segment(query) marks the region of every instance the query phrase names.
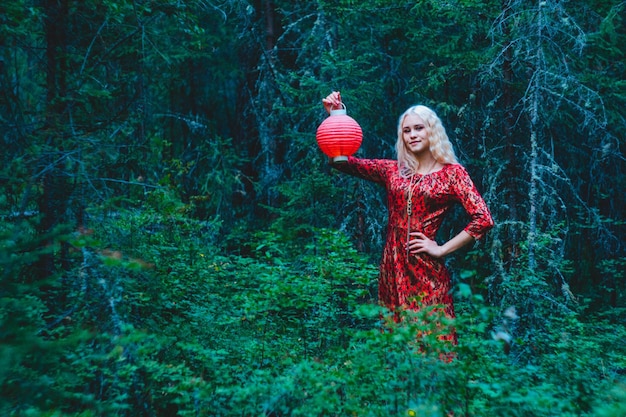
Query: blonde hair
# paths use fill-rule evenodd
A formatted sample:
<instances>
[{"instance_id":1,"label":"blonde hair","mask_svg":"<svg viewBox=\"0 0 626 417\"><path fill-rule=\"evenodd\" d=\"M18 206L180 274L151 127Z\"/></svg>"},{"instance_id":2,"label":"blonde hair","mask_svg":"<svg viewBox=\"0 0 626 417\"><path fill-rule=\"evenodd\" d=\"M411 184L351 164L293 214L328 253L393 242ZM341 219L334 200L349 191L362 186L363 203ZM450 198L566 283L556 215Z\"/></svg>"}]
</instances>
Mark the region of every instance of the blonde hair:
<instances>
[{"instance_id":1,"label":"blonde hair","mask_svg":"<svg viewBox=\"0 0 626 417\"><path fill-rule=\"evenodd\" d=\"M402 125L407 115L414 114L420 117L425 123L429 133L430 151L437 162L444 164L454 163L458 163L453 148L440 119L432 109L422 105L416 105L407 109L400 117L398 123L396 150L400 173L404 176L410 176L417 172L419 164L413 153L408 150L403 139L403 130Z\"/></svg>"}]
</instances>

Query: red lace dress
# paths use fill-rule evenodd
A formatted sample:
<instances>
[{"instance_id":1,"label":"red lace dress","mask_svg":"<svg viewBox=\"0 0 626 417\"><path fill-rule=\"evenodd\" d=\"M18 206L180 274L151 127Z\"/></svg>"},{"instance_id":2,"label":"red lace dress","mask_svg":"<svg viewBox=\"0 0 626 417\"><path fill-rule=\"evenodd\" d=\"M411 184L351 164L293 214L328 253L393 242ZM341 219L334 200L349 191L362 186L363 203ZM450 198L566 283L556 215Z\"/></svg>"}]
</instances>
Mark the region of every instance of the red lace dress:
<instances>
[{"instance_id":1,"label":"red lace dress","mask_svg":"<svg viewBox=\"0 0 626 417\"><path fill-rule=\"evenodd\" d=\"M407 201L410 186L414 187L412 193L412 214L410 220L410 232L420 231L433 241L445 216L455 203L460 203L471 218L464 230L476 239L480 239L494 225L489 210L463 166L456 164L446 164L442 169L423 176L418 174L412 178L405 178L400 175L397 160L361 159L350 156L347 162L332 165L339 170L383 185L387 192L388 220L386 242L381 260L378 292L379 302L393 310L400 306L416 309L421 305L445 304L445 312L448 317L455 317L453 302L450 292L451 288L450 275L442 259L438 259L426 254L407 254Z\"/></svg>"}]
</instances>

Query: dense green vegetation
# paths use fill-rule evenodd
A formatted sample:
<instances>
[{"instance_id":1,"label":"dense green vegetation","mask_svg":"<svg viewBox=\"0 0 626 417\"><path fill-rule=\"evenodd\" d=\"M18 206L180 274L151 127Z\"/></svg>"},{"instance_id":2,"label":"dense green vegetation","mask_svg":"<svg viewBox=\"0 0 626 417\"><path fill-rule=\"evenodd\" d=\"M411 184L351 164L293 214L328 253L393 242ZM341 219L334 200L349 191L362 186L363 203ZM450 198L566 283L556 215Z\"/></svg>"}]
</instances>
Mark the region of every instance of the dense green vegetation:
<instances>
[{"instance_id":1,"label":"dense green vegetation","mask_svg":"<svg viewBox=\"0 0 626 417\"><path fill-rule=\"evenodd\" d=\"M0 3L0 355L0 415L13 416L413 416L626 416L626 253L624 244L626 101L626 4L622 1L425 0L421 1L248 1L11 0ZM325 116L320 99L333 90L340 90L350 113L365 131L360 156L393 158L396 117L412 103L429 104L441 116L459 156L491 208L496 225L485 240L451 258L460 344L453 348L436 340L444 319L432 311L408 312L399 325L375 304L377 268L385 222L384 197L378 187L332 171L315 143L315 130ZM441 239L458 231L467 220L459 209L443 227Z\"/></svg>"}]
</instances>

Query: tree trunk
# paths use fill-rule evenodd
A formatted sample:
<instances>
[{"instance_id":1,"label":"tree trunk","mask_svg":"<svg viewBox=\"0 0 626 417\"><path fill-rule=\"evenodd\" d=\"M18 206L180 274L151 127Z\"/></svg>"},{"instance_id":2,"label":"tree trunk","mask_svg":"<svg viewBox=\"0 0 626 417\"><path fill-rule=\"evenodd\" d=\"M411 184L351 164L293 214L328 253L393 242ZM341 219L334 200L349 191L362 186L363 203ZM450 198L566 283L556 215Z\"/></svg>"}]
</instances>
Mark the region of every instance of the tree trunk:
<instances>
[{"instance_id":1,"label":"tree trunk","mask_svg":"<svg viewBox=\"0 0 626 417\"><path fill-rule=\"evenodd\" d=\"M537 208L540 203L538 200L538 183L539 179L538 170L539 146L538 142L540 133L539 122L540 79L539 74L544 71L545 67L541 42L543 41L543 12L540 6L537 12L538 13L537 32L537 41L535 57L533 64L535 73L532 76L530 90L530 143L531 147L530 158L529 214L528 223L528 269L533 273L536 267L537 225Z\"/></svg>"},{"instance_id":2,"label":"tree trunk","mask_svg":"<svg viewBox=\"0 0 626 417\"><path fill-rule=\"evenodd\" d=\"M530 137L531 146L530 161L530 176L529 199L529 222L527 239L528 241L528 269L533 272L536 266L535 251L537 243L537 207L539 203L537 200L538 196L537 188L539 180L537 170L538 160L538 100L537 77L534 78L533 85L534 90L532 98Z\"/></svg>"},{"instance_id":3,"label":"tree trunk","mask_svg":"<svg viewBox=\"0 0 626 417\"><path fill-rule=\"evenodd\" d=\"M519 185L515 182L520 178L519 174L518 159L516 156L513 129L515 121L515 116L513 113L513 94L511 90L514 77L512 62L513 62L513 48L509 47L504 52L504 59L502 65L503 81L502 85L503 103L503 107L505 111L503 123L503 136L506 140L505 149L505 154L508 165L507 170L510 174L505 176L506 188L508 191L507 196L508 218L517 220L520 217L517 209L519 205L518 190ZM519 232L516 227L511 227L507 229L508 239L508 243L504 253L506 257L505 264L510 268L519 254L518 243L520 239ZM502 5L503 14L507 15L511 12L507 0L503 0ZM510 40L510 32L509 25L505 25L503 29L504 40ZM506 15L503 20L507 20Z\"/></svg>"},{"instance_id":4,"label":"tree trunk","mask_svg":"<svg viewBox=\"0 0 626 417\"><path fill-rule=\"evenodd\" d=\"M65 98L67 91L66 77L68 73L66 53L67 41L68 0L46 0L44 4L45 19L44 26L46 41L46 108L44 136L45 149L36 172L42 172L40 180L42 190L39 202L39 210L41 217L39 228L41 235L49 235L56 226L63 223L69 195L67 188L69 184L58 166L60 159L58 151L62 152L65 128L67 124L67 106ZM53 254L45 254L39 262L39 274L43 279L55 273L55 259Z\"/></svg>"},{"instance_id":5,"label":"tree trunk","mask_svg":"<svg viewBox=\"0 0 626 417\"><path fill-rule=\"evenodd\" d=\"M266 32L266 51L270 51L274 48L275 44L276 37L275 16L275 9L272 0L265 0L264 3L265 10Z\"/></svg>"}]
</instances>

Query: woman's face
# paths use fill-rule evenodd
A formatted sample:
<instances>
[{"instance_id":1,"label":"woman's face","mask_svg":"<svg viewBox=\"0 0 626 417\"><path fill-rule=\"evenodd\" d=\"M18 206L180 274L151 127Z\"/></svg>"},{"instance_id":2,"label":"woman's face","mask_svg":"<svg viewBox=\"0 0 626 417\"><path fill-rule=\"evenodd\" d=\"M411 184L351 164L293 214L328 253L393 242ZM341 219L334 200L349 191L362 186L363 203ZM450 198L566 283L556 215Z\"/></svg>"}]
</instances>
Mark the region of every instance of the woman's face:
<instances>
[{"instance_id":1,"label":"woman's face","mask_svg":"<svg viewBox=\"0 0 626 417\"><path fill-rule=\"evenodd\" d=\"M418 155L430 151L430 143L429 138L430 132L426 124L422 118L416 114L411 113L405 117L402 123L402 135L405 146L411 152L417 156Z\"/></svg>"}]
</instances>

